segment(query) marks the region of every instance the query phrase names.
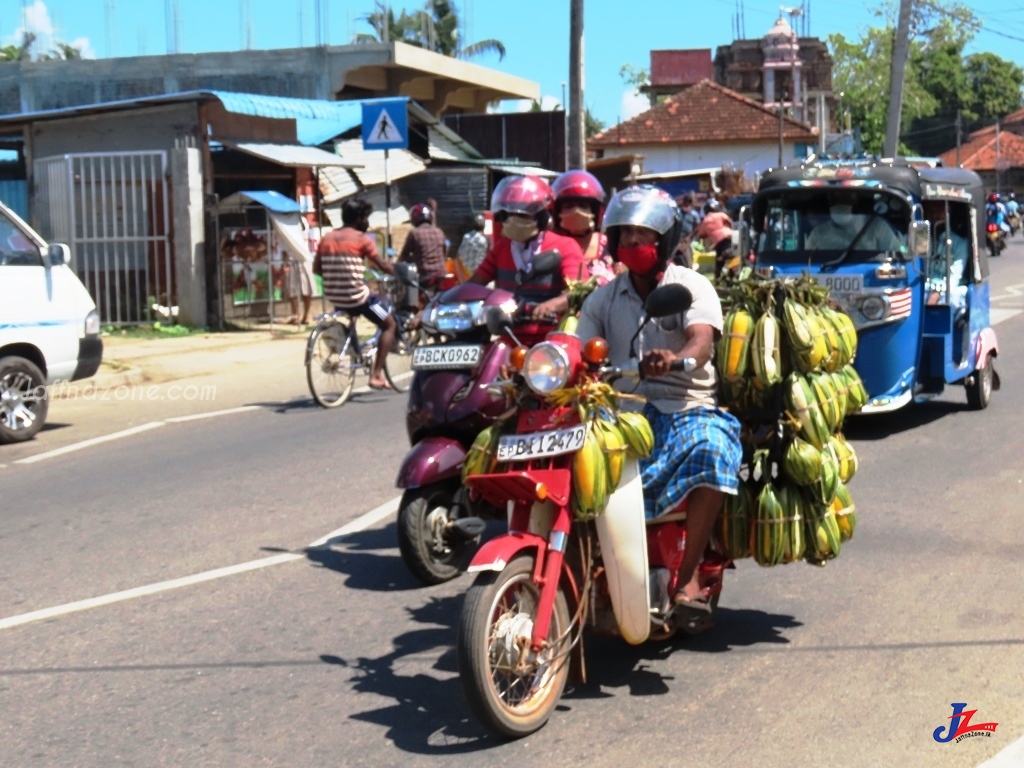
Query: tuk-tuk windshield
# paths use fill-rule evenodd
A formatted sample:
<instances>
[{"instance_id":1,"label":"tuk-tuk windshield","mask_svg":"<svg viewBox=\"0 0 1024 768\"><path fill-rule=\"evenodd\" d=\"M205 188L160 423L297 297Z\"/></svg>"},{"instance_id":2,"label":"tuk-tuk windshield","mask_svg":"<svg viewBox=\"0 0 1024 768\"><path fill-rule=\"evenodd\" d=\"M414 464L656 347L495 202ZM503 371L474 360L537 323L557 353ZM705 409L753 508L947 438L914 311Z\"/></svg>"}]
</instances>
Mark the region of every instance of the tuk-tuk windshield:
<instances>
[{"instance_id":1,"label":"tuk-tuk windshield","mask_svg":"<svg viewBox=\"0 0 1024 768\"><path fill-rule=\"evenodd\" d=\"M825 264L841 258L848 262L882 261L886 253L905 251L911 211L906 201L898 195L882 191L847 188L837 189L783 189L769 193L763 207L762 230L758 233L757 248L758 260L763 263L778 263Z\"/></svg>"}]
</instances>

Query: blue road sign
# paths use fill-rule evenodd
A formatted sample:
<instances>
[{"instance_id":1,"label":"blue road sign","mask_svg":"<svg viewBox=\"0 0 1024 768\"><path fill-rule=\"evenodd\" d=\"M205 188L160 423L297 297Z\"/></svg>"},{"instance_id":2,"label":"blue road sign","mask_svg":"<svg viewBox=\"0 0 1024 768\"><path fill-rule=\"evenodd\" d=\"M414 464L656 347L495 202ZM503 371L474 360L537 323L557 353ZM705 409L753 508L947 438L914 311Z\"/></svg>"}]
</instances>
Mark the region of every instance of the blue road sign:
<instances>
[{"instance_id":1,"label":"blue road sign","mask_svg":"<svg viewBox=\"0 0 1024 768\"><path fill-rule=\"evenodd\" d=\"M395 98L362 101L362 139L364 149L402 149L408 147L408 119L407 114L408 98Z\"/></svg>"}]
</instances>

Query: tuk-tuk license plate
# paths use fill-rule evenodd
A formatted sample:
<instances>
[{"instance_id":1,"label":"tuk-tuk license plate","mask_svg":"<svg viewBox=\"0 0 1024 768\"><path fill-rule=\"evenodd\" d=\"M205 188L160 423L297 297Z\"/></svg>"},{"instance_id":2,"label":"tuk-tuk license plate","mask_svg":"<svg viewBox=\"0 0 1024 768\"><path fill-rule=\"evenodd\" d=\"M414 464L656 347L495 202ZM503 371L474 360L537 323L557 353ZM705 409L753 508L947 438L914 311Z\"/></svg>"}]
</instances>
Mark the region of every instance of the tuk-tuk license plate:
<instances>
[{"instance_id":1,"label":"tuk-tuk license plate","mask_svg":"<svg viewBox=\"0 0 1024 768\"><path fill-rule=\"evenodd\" d=\"M499 438L497 456L498 462L513 461L524 461L530 459L555 456L579 450L583 445L586 432L586 425L578 425L571 428L526 434L507 435Z\"/></svg>"},{"instance_id":2,"label":"tuk-tuk license plate","mask_svg":"<svg viewBox=\"0 0 1024 768\"><path fill-rule=\"evenodd\" d=\"M481 358L482 345L442 345L417 347L413 349L412 369L417 370L467 368L475 367Z\"/></svg>"},{"instance_id":3,"label":"tuk-tuk license plate","mask_svg":"<svg viewBox=\"0 0 1024 768\"><path fill-rule=\"evenodd\" d=\"M815 275L815 280L821 285L827 286L832 294L852 294L862 292L863 286L863 276L859 274L819 274Z\"/></svg>"}]
</instances>

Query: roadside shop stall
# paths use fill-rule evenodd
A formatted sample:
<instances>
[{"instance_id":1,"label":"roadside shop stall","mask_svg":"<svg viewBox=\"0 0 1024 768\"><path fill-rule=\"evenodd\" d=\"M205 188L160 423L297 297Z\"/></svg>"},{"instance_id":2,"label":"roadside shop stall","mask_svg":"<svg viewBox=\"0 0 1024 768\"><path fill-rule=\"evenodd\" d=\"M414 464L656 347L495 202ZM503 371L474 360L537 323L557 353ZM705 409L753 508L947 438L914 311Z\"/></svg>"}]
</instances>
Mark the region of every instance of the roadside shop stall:
<instances>
[{"instance_id":1,"label":"roadside shop stall","mask_svg":"<svg viewBox=\"0 0 1024 768\"><path fill-rule=\"evenodd\" d=\"M218 293L221 298L223 321L248 324L281 322L281 314L289 312L291 300L306 295L313 297L321 296L320 284L311 271L315 245L311 239L315 236L306 223L299 203L276 191L243 191L231 195L218 202L216 220L216 238L218 245Z\"/></svg>"}]
</instances>

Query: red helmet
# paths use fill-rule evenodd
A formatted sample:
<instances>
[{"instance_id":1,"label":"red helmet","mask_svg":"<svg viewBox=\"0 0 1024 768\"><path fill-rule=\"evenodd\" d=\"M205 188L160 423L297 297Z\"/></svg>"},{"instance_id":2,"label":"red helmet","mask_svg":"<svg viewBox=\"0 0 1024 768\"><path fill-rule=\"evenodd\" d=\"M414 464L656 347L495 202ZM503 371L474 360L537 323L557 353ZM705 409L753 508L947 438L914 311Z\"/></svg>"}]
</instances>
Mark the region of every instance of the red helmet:
<instances>
[{"instance_id":1,"label":"red helmet","mask_svg":"<svg viewBox=\"0 0 1024 768\"><path fill-rule=\"evenodd\" d=\"M1000 199L997 193L994 192L989 194L988 199L988 203L997 203Z\"/></svg>"},{"instance_id":2,"label":"red helmet","mask_svg":"<svg viewBox=\"0 0 1024 768\"><path fill-rule=\"evenodd\" d=\"M554 202L554 196L550 187L541 177L516 175L503 178L494 189L491 200L491 210L499 222L504 220L510 214L521 214L535 217L540 228L546 228Z\"/></svg>"},{"instance_id":3,"label":"red helmet","mask_svg":"<svg viewBox=\"0 0 1024 768\"><path fill-rule=\"evenodd\" d=\"M591 201L595 219L595 228L600 229L602 218L604 212L605 192L597 178L587 171L578 169L567 171L558 176L551 187L555 197L555 203L554 207L556 214L560 207L559 203L571 199Z\"/></svg>"},{"instance_id":4,"label":"red helmet","mask_svg":"<svg viewBox=\"0 0 1024 768\"><path fill-rule=\"evenodd\" d=\"M410 211L410 220L414 227L422 223L433 223L433 211L428 205L422 204L415 204Z\"/></svg>"}]
</instances>

